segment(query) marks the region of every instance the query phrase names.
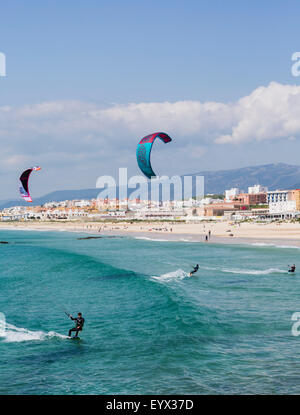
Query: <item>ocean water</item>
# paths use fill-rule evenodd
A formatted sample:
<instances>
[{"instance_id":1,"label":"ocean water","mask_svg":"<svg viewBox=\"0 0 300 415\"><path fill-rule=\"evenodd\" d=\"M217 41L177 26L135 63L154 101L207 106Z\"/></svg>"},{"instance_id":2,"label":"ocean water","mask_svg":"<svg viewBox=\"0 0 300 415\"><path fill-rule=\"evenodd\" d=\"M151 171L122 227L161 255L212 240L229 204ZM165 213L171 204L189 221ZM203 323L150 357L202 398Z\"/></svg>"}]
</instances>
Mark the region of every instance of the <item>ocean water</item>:
<instances>
[{"instance_id":1,"label":"ocean water","mask_svg":"<svg viewBox=\"0 0 300 415\"><path fill-rule=\"evenodd\" d=\"M0 245L0 311L6 315L7 329L0 339L0 394L256 394L293 394L300 393L300 337L292 336L292 314L300 309L299 293L300 274L288 275L287 264L299 262L300 249L271 245L227 245L181 242L124 237L78 240L81 234L62 232L0 231L0 239L10 241L9 245ZM65 338L73 323L64 315L64 310L74 314L81 311L87 320L79 342ZM188 272L196 262L201 266L195 277L189 278Z\"/></svg>"}]
</instances>

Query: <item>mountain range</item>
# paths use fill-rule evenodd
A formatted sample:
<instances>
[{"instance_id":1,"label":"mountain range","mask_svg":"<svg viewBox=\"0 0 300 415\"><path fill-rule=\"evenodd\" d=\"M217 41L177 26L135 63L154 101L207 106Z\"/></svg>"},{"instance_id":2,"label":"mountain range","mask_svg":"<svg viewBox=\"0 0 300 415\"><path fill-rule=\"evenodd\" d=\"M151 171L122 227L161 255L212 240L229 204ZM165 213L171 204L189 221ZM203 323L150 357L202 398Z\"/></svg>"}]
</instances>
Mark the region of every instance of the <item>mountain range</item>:
<instances>
[{"instance_id":1,"label":"mountain range","mask_svg":"<svg viewBox=\"0 0 300 415\"><path fill-rule=\"evenodd\" d=\"M264 165L247 167L227 170L207 171L201 171L190 175L197 175L204 176L205 188L205 193L216 194L222 194L227 189L237 186L240 190L247 191L248 187L256 184L260 184L269 188L269 190L284 189L293 189L300 188L300 166L281 163L273 163ZM92 189L64 190L55 191L34 199L33 205L41 205L47 202L56 201L80 199L91 199L97 197L101 189ZM26 202L20 199L14 200L6 200L0 201L0 209L8 207L26 205ZM129 193L134 190L129 189Z\"/></svg>"}]
</instances>

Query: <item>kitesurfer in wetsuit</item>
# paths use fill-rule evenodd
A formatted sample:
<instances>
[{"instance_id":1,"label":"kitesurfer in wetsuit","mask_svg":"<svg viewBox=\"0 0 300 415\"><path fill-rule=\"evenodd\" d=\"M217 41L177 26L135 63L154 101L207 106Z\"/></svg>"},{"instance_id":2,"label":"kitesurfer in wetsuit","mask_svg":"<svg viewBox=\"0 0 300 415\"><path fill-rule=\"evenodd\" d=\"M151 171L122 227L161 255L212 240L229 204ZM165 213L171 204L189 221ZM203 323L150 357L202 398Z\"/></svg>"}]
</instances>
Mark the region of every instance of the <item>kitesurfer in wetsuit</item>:
<instances>
[{"instance_id":1,"label":"kitesurfer in wetsuit","mask_svg":"<svg viewBox=\"0 0 300 415\"><path fill-rule=\"evenodd\" d=\"M84 325L85 320L84 319L82 316L82 313L79 312L78 315L78 317L72 317L72 315L69 315L70 319L74 320L76 323L76 327L73 328L69 330L69 337L71 337L71 333L75 331L76 333L74 337L78 337L78 333L80 330L81 332Z\"/></svg>"},{"instance_id":2,"label":"kitesurfer in wetsuit","mask_svg":"<svg viewBox=\"0 0 300 415\"><path fill-rule=\"evenodd\" d=\"M290 272L294 273L296 268L295 264L294 263L291 267L290 265L289 272Z\"/></svg>"},{"instance_id":3,"label":"kitesurfer in wetsuit","mask_svg":"<svg viewBox=\"0 0 300 415\"><path fill-rule=\"evenodd\" d=\"M199 265L197 264L190 273L190 276L198 271L199 267Z\"/></svg>"}]
</instances>

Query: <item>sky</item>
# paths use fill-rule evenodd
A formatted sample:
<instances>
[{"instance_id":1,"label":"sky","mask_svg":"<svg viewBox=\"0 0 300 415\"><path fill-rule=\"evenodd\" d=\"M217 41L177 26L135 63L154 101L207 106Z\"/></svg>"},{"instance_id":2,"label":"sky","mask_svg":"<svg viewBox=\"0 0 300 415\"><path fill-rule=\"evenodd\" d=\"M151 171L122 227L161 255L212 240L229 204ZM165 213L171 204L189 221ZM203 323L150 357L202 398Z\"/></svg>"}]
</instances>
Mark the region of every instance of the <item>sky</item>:
<instances>
[{"instance_id":1,"label":"sky","mask_svg":"<svg viewBox=\"0 0 300 415\"><path fill-rule=\"evenodd\" d=\"M83 2L67 0L11 0L0 5L0 51L6 55L6 77L0 77L0 166L1 200L18 197L18 178L22 170L34 165L41 165L43 169L32 178L32 196L40 196L55 190L87 188L94 188L98 177L104 175L117 176L119 167L127 167L130 175L139 174L135 156L136 145L143 136L156 131L165 131L174 140L166 145L156 142L152 154L152 165L159 175L185 174L207 170L227 169L278 162L297 164L300 151L300 78L292 75L292 54L300 49L300 31L299 24L300 2L291 0L266 2L230 0L226 1L174 0L87 0Z\"/></svg>"}]
</instances>

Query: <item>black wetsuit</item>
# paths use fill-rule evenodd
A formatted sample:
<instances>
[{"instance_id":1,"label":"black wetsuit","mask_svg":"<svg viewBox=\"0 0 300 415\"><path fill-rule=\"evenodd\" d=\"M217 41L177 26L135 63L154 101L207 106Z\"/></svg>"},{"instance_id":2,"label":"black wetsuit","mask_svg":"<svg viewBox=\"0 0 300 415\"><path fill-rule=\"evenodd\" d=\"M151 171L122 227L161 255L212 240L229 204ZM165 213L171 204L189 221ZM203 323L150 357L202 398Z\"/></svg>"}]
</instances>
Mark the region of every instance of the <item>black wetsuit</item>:
<instances>
[{"instance_id":1,"label":"black wetsuit","mask_svg":"<svg viewBox=\"0 0 300 415\"><path fill-rule=\"evenodd\" d=\"M198 263L195 268L194 266L194 268L192 272L191 270L190 274L196 273L198 271L199 267Z\"/></svg>"},{"instance_id":2,"label":"black wetsuit","mask_svg":"<svg viewBox=\"0 0 300 415\"><path fill-rule=\"evenodd\" d=\"M296 268L295 266L291 266L289 270L289 272L290 272L294 273Z\"/></svg>"},{"instance_id":3,"label":"black wetsuit","mask_svg":"<svg viewBox=\"0 0 300 415\"><path fill-rule=\"evenodd\" d=\"M76 321L76 327L73 328L69 330L69 337L71 337L71 333L75 331L76 333L74 337L78 337L78 333L80 330L81 332L85 321L83 317L72 318L74 317L70 316L70 317L71 319L75 321Z\"/></svg>"}]
</instances>

